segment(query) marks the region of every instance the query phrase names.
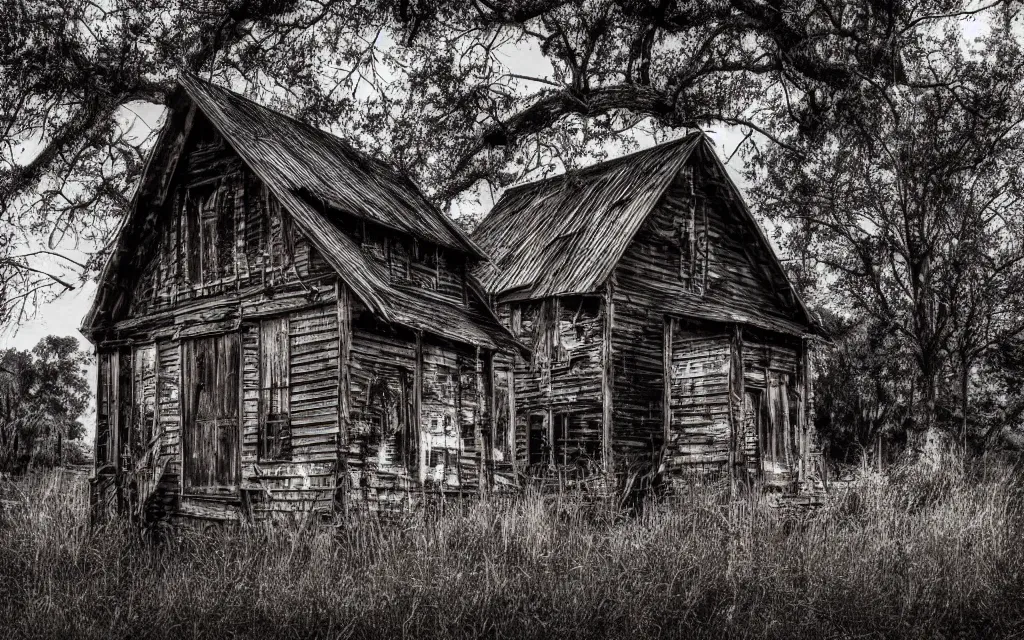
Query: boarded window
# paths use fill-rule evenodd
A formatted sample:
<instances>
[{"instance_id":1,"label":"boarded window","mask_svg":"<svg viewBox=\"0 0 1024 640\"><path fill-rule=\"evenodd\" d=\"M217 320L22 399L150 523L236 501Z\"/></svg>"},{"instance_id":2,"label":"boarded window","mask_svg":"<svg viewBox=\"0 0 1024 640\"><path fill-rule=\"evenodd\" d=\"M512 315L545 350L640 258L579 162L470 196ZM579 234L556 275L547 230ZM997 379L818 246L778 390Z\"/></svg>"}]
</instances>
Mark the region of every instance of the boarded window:
<instances>
[{"instance_id":1,"label":"boarded window","mask_svg":"<svg viewBox=\"0 0 1024 640\"><path fill-rule=\"evenodd\" d=\"M260 414L259 457L263 460L291 460L290 400L289 381L289 322L287 317L265 320L261 323L260 332Z\"/></svg>"},{"instance_id":2,"label":"boarded window","mask_svg":"<svg viewBox=\"0 0 1024 640\"><path fill-rule=\"evenodd\" d=\"M240 354L238 333L219 336L182 341L183 479L183 487L186 492L216 493L236 490L240 477L239 449L241 430L239 419Z\"/></svg>"},{"instance_id":3,"label":"boarded window","mask_svg":"<svg viewBox=\"0 0 1024 640\"><path fill-rule=\"evenodd\" d=\"M235 204L233 191L239 181L234 176L224 179L215 185L204 185L188 189L185 200L186 240L185 244L187 276L190 283L195 284L210 283L234 275L235 253Z\"/></svg>"}]
</instances>

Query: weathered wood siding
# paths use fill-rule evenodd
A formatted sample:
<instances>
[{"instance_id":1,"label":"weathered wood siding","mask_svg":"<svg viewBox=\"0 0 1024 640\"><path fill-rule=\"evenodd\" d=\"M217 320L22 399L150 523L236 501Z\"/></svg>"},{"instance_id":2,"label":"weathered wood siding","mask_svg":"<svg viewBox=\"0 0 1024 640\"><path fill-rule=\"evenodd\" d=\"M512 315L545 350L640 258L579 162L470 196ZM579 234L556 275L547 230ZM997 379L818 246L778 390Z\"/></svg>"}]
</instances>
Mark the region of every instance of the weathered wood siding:
<instances>
[{"instance_id":1,"label":"weathered wood siding","mask_svg":"<svg viewBox=\"0 0 1024 640\"><path fill-rule=\"evenodd\" d=\"M614 383L614 447L620 457L640 459L661 447L664 431L665 317L688 318L691 323L678 322L672 338L672 367L673 383L670 442L666 451L673 465L728 467L730 451L730 415L728 378L732 321L766 319L769 323L782 316L784 307L760 265L748 251L752 235L733 211L725 191L717 187L707 171L691 162L676 178L633 239L613 272L614 291L613 346ZM696 395L678 395L687 391L675 377L683 376ZM700 329L699 319L710 319L706 326L722 329ZM740 420L737 399L731 415ZM699 329L692 336L687 327Z\"/></svg>"},{"instance_id":2,"label":"weathered wood siding","mask_svg":"<svg viewBox=\"0 0 1024 640\"><path fill-rule=\"evenodd\" d=\"M413 388L417 371L417 351L415 337L377 324L364 312L352 315L362 320L353 325L351 347L350 378L351 384L349 429L346 454L352 489L350 497L359 509L380 510L399 508L408 498L409 490L418 485L419 454L415 418L415 397Z\"/></svg>"},{"instance_id":3,"label":"weathered wood siding","mask_svg":"<svg viewBox=\"0 0 1024 640\"><path fill-rule=\"evenodd\" d=\"M653 312L726 321L742 318L770 322L784 316L785 306L764 271L765 266L752 255L750 247L754 246L754 234L734 211L722 189L717 188L702 167L688 165L675 179L635 236L615 269L615 280L618 292L629 292L645 307Z\"/></svg>"},{"instance_id":4,"label":"weathered wood siding","mask_svg":"<svg viewBox=\"0 0 1024 640\"><path fill-rule=\"evenodd\" d=\"M467 304L468 292L466 285L466 257L455 251L395 232L382 226L352 218L342 219L329 212L342 230L360 246L365 257L383 273L387 273L391 285L414 288L446 302L463 306Z\"/></svg>"},{"instance_id":5,"label":"weathered wood siding","mask_svg":"<svg viewBox=\"0 0 1024 640\"><path fill-rule=\"evenodd\" d=\"M729 471L731 429L730 395L731 333L727 330L696 326L681 322L672 335L671 348L670 429L665 466L671 471L695 470L704 471Z\"/></svg>"},{"instance_id":6,"label":"weathered wood siding","mask_svg":"<svg viewBox=\"0 0 1024 640\"><path fill-rule=\"evenodd\" d=\"M532 358L502 356L495 359L494 393L498 416L495 439L496 459L514 459L516 466L531 473L541 473L537 468L549 465L596 468L601 464L603 423L602 383L604 320L604 302L599 296L569 296L538 301L503 303L498 308L498 319L522 342L532 349ZM511 429L507 422L514 414L514 425Z\"/></svg>"},{"instance_id":7,"label":"weathered wood siding","mask_svg":"<svg viewBox=\"0 0 1024 640\"><path fill-rule=\"evenodd\" d=\"M612 443L616 468L621 470L631 465L642 465L652 461L664 442L662 413L663 395L663 332L664 317L644 295L644 290L622 286L617 282L614 288L614 313L611 339L613 372L613 420Z\"/></svg>"},{"instance_id":8,"label":"weathered wood siding","mask_svg":"<svg viewBox=\"0 0 1024 640\"><path fill-rule=\"evenodd\" d=\"M490 432L487 358L473 348L452 344L377 322L357 302L354 310L349 377L351 381L349 428L345 454L351 489L348 496L354 509L370 512L399 510L418 498L420 488L432 493L464 493L479 490L484 469L484 434Z\"/></svg>"},{"instance_id":9,"label":"weathered wood siding","mask_svg":"<svg viewBox=\"0 0 1024 640\"><path fill-rule=\"evenodd\" d=\"M143 247L152 254L138 277L129 307L131 316L135 317L175 308L188 301L212 297L257 285L263 288L294 284L306 277L329 274L328 265L304 236L294 231L288 214L217 133L203 120L197 122L178 166L170 214L157 219L159 240L154 247Z\"/></svg>"}]
</instances>

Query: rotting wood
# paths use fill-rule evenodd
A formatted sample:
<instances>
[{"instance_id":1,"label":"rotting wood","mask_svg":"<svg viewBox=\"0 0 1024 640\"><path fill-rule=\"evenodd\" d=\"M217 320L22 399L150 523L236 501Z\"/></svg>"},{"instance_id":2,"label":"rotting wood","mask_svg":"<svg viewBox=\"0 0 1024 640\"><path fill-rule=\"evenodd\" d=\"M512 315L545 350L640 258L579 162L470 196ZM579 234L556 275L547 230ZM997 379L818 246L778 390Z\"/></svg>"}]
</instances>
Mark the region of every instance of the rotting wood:
<instances>
[{"instance_id":1,"label":"rotting wood","mask_svg":"<svg viewBox=\"0 0 1024 640\"><path fill-rule=\"evenodd\" d=\"M97 514L126 506L122 475L143 465L160 476L139 478L172 522L184 524L229 519L304 521L334 512L404 508L424 498L425 488L440 494L483 490L490 482L485 443L493 444L494 410L493 360L523 351L489 310L467 272L483 256L417 189L341 142L192 77L184 77L180 96L148 164L141 194L117 239L115 256L103 271L100 293L82 328L99 349L97 468L112 479L92 483ZM440 481L428 487L430 463L439 457ZM162 207L152 206L155 188L163 189ZM149 448L140 446L153 429L159 433Z\"/></svg>"}]
</instances>

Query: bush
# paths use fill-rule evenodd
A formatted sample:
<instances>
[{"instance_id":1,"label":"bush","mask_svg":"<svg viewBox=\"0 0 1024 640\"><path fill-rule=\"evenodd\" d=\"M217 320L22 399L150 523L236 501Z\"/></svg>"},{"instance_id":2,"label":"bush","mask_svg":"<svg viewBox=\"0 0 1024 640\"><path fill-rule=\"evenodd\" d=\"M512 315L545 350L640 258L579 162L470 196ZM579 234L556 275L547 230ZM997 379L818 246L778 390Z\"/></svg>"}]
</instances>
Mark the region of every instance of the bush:
<instances>
[{"instance_id":1,"label":"bush","mask_svg":"<svg viewBox=\"0 0 1024 640\"><path fill-rule=\"evenodd\" d=\"M394 527L364 521L342 530L295 531L284 528L249 527L215 536L186 533L161 546L149 544L128 527L117 525L90 532L86 527L86 483L67 472L34 475L6 492L25 501L27 508L8 509L0 522L0 626L13 637L441 637L755 637L759 638L878 637L989 637L1020 632L1024 619L1022 487L1011 467L988 460L989 469L948 469L939 479L910 474L872 479L833 495L818 512L785 517L759 501L724 502L716 493L697 493L682 500L647 505L640 516L628 518L570 495L484 501L438 516L415 514Z\"/></svg>"}]
</instances>

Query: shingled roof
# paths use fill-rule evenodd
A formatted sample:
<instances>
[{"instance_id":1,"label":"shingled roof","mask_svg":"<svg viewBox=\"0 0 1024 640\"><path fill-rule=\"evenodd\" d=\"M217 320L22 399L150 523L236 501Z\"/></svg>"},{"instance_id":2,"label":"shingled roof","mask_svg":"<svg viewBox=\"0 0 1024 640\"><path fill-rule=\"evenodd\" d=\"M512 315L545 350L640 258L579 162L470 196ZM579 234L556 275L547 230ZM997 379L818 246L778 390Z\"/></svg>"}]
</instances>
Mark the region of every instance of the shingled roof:
<instances>
[{"instance_id":1,"label":"shingled roof","mask_svg":"<svg viewBox=\"0 0 1024 640\"><path fill-rule=\"evenodd\" d=\"M388 275L368 260L356 242L339 229L340 216L354 216L463 253L475 261L484 256L450 219L431 204L411 180L380 161L360 152L340 138L253 102L237 94L185 73L178 78L182 93L151 154L131 208L100 278L100 288L81 330L89 337L97 325L112 320L100 316L127 288L120 280L124 267L140 267L141 254L138 250L154 232L155 225L147 224L137 210L151 199L163 201L169 180L167 164L184 142L182 130L193 117L188 103L205 116L291 215L298 230L305 234L362 302L383 320L490 347L515 344L492 316L478 313L432 298L420 300L426 294L413 288L391 285Z\"/></svg>"},{"instance_id":2,"label":"shingled roof","mask_svg":"<svg viewBox=\"0 0 1024 640\"><path fill-rule=\"evenodd\" d=\"M602 288L637 232L685 164L697 153L706 161L717 165L716 173L724 177L735 215L755 230L750 250L762 264L774 291L784 291L794 305L798 323L772 323L771 327L799 334L816 325L787 276L758 223L754 219L737 187L732 183L706 135L699 132L577 171L508 189L474 233L472 238L492 260L478 265L474 273L488 294L499 300L523 300L554 296L592 293Z\"/></svg>"}]
</instances>

